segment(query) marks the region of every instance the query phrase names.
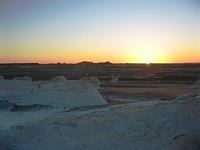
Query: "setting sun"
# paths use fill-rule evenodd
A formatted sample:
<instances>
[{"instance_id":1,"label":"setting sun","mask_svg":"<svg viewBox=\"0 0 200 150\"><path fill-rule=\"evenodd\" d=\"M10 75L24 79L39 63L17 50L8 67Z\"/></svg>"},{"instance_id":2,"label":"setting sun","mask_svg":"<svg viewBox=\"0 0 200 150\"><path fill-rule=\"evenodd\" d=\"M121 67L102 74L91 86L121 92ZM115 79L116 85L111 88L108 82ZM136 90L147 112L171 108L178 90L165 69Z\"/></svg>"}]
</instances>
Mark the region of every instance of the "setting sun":
<instances>
[{"instance_id":1,"label":"setting sun","mask_svg":"<svg viewBox=\"0 0 200 150\"><path fill-rule=\"evenodd\" d=\"M160 51L153 50L147 49L145 50L138 50L135 55L136 55L137 59L136 62L139 63L147 63L145 64L154 63L160 63L164 61L164 57L163 55L165 54L160 53Z\"/></svg>"},{"instance_id":2,"label":"setting sun","mask_svg":"<svg viewBox=\"0 0 200 150\"><path fill-rule=\"evenodd\" d=\"M0 0L0 150L102 150L150 150L184 150L200 149L200 38L200 0Z\"/></svg>"},{"instance_id":3,"label":"setting sun","mask_svg":"<svg viewBox=\"0 0 200 150\"><path fill-rule=\"evenodd\" d=\"M138 58L137 62L140 63L144 63L148 64L151 63L156 62L156 59L158 58L155 58L160 56L154 56L156 55L151 52L152 51L146 50L140 50L136 55L137 58L138 56L137 60Z\"/></svg>"},{"instance_id":4,"label":"setting sun","mask_svg":"<svg viewBox=\"0 0 200 150\"><path fill-rule=\"evenodd\" d=\"M150 45L147 41L146 43L143 43L132 48L133 49L130 56L128 57L130 58L129 60L130 62L143 63L147 64L154 63L160 63L167 62L169 61L167 55L166 57L166 52L165 47L155 43L153 44L151 43Z\"/></svg>"}]
</instances>

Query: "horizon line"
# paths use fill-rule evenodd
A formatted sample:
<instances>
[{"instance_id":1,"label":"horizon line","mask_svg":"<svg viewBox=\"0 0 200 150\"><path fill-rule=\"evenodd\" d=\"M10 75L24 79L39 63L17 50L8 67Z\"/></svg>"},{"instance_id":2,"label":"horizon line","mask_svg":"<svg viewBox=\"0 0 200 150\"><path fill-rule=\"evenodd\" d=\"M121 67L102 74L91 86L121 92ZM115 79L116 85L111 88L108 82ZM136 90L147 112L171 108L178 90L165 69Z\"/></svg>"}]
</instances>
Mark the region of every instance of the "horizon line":
<instances>
[{"instance_id":1,"label":"horizon line","mask_svg":"<svg viewBox=\"0 0 200 150\"><path fill-rule=\"evenodd\" d=\"M49 65L51 64L64 65L70 64L73 65L86 63L89 64L144 64L148 65L155 64L200 64L200 62L175 62L159 63L144 63L130 62L132 63L128 62L114 62L106 61L100 62L84 61L79 61L81 62L73 63L58 62L50 63L52 62L48 63L34 62L0 62L0 65L5 65L20 64L25 64L40 65Z\"/></svg>"}]
</instances>

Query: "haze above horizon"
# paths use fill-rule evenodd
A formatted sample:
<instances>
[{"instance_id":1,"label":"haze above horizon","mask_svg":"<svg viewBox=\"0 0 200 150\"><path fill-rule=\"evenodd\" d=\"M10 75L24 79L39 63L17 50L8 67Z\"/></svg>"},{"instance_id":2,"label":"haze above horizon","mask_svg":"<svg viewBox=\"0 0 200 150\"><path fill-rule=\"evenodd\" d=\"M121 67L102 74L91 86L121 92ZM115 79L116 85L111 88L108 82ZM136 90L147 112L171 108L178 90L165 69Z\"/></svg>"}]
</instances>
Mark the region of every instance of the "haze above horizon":
<instances>
[{"instance_id":1,"label":"haze above horizon","mask_svg":"<svg viewBox=\"0 0 200 150\"><path fill-rule=\"evenodd\" d=\"M49 63L75 63L83 61L104 62L109 61L115 63L175 63L200 62L200 1L196 0L55 0L1 0L0 5L0 63L26 63L30 62Z\"/></svg>"}]
</instances>

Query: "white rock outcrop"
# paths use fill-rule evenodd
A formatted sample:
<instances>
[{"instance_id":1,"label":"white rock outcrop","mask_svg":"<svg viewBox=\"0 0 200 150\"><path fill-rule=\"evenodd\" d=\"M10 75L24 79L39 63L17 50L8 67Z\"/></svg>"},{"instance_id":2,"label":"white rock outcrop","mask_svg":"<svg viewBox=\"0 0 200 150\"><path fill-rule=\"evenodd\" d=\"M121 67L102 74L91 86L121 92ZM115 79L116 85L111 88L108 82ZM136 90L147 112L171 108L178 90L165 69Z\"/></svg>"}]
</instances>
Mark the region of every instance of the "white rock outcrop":
<instances>
[{"instance_id":1,"label":"white rock outcrop","mask_svg":"<svg viewBox=\"0 0 200 150\"><path fill-rule=\"evenodd\" d=\"M36 104L49 105L57 107L62 107L69 108L85 106L100 105L106 104L106 102L96 88L86 81L66 80L62 80L62 82L40 81L33 81L33 82L17 80L7 80L0 82L0 99L7 99L12 103L28 105Z\"/></svg>"},{"instance_id":2,"label":"white rock outcrop","mask_svg":"<svg viewBox=\"0 0 200 150\"><path fill-rule=\"evenodd\" d=\"M14 77L13 80L14 80L17 81L15 80L24 81L32 81L32 78L28 76L21 76L17 77Z\"/></svg>"},{"instance_id":3,"label":"white rock outcrop","mask_svg":"<svg viewBox=\"0 0 200 150\"><path fill-rule=\"evenodd\" d=\"M83 77L79 80L82 81L87 81L91 84L96 88L99 89L101 84L100 80L96 77Z\"/></svg>"},{"instance_id":4,"label":"white rock outcrop","mask_svg":"<svg viewBox=\"0 0 200 150\"><path fill-rule=\"evenodd\" d=\"M57 76L53 78L50 80L53 82L59 82L66 81L66 78L63 76Z\"/></svg>"},{"instance_id":5,"label":"white rock outcrop","mask_svg":"<svg viewBox=\"0 0 200 150\"><path fill-rule=\"evenodd\" d=\"M89 82L90 83L95 86L95 88L99 89L100 87L101 82L97 79L99 78L93 77L92 77L88 80Z\"/></svg>"},{"instance_id":6,"label":"white rock outcrop","mask_svg":"<svg viewBox=\"0 0 200 150\"><path fill-rule=\"evenodd\" d=\"M21 150L45 150L43 149L53 150L57 149L62 150L77 150L81 149L88 150L160 150L200 150L200 131L199 127L200 121L200 99L194 99L189 102L187 100L175 101L140 102L104 109L91 111L77 112L76 111L68 113L69 112L58 113L46 119L36 121L32 123L25 124L11 129L10 146L7 142L10 148L12 145ZM6 140L5 136L1 139L1 143ZM11 141L12 137L14 141ZM22 138L24 142L21 142ZM0 122L0 124L4 122Z\"/></svg>"}]
</instances>

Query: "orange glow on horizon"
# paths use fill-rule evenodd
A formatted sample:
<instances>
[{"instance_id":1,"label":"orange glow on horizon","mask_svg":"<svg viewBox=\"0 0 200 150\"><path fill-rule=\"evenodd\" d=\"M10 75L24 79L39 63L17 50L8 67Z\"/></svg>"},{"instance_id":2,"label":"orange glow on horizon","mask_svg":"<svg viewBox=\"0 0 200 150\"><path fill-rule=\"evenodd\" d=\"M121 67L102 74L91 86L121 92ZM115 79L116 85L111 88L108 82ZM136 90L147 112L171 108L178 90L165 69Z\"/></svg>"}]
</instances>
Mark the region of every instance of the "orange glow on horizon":
<instances>
[{"instance_id":1,"label":"orange glow on horizon","mask_svg":"<svg viewBox=\"0 0 200 150\"><path fill-rule=\"evenodd\" d=\"M163 44L158 44L157 40L151 41L145 40L147 41L136 44L125 43L124 45L116 44L112 43L111 45L101 45L95 46L95 44L87 45L78 45L73 44L69 45L65 44L51 43L36 44L33 47L31 43L22 44L23 43L16 45L12 48L16 48L16 53L11 51L12 47L1 53L0 58L0 63L61 63L77 63L83 61L100 62L104 62L108 61L114 63L147 63L145 64L154 63L200 63L200 49L198 44L194 46L184 46L183 43L181 47L175 46L169 47ZM192 47L190 48L183 48L185 47ZM110 48L105 48L107 46Z\"/></svg>"},{"instance_id":2,"label":"orange glow on horizon","mask_svg":"<svg viewBox=\"0 0 200 150\"><path fill-rule=\"evenodd\" d=\"M114 63L147 63L145 64L154 63L200 63L200 51L196 50L187 49L183 52L179 53L178 51L174 51L174 53L170 53L166 50L154 49L149 47L144 47L137 50L133 50L125 51L124 53L120 52L121 53L106 51L108 52L98 50L94 51L71 51L59 50L55 51L53 50L49 50L47 54L47 52L38 53L36 52L31 54L23 53L15 55L9 56L0 56L0 63L44 63L42 64L49 63L77 63L83 61L100 62L104 62L108 61Z\"/></svg>"}]
</instances>

